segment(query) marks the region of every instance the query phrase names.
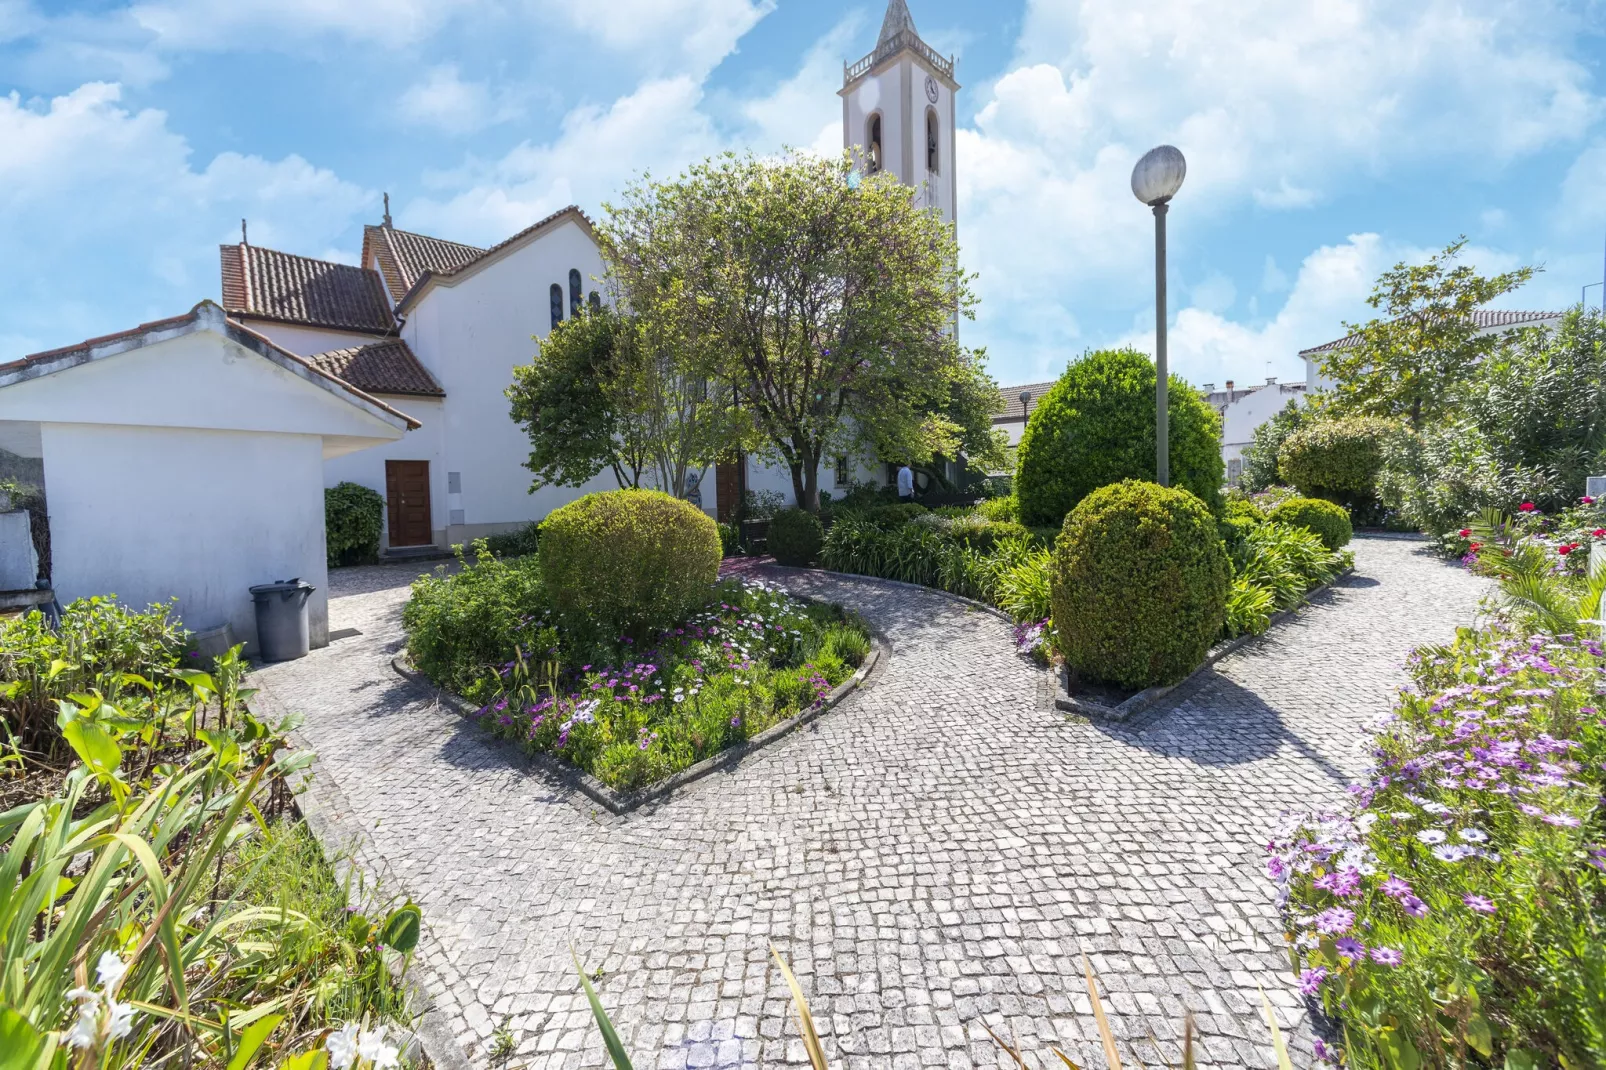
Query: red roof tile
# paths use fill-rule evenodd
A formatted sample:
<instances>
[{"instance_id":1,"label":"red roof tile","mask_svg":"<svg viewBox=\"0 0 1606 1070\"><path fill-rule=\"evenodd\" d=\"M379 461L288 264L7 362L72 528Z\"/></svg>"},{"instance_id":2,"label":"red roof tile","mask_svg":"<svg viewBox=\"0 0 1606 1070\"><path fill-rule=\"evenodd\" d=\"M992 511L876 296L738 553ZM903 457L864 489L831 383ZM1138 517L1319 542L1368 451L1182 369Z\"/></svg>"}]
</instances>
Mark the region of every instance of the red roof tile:
<instances>
[{"instance_id":1,"label":"red roof tile","mask_svg":"<svg viewBox=\"0 0 1606 1070\"><path fill-rule=\"evenodd\" d=\"M432 268L426 270L410 284L409 288L397 302L397 314L404 315L413 298L433 279L452 277L494 256L502 250L566 217L577 219L588 232L594 231L594 225L590 219L578 206L570 205L551 214L487 249L478 251L475 256L451 267L439 270Z\"/></svg>"},{"instance_id":2,"label":"red roof tile","mask_svg":"<svg viewBox=\"0 0 1606 1070\"><path fill-rule=\"evenodd\" d=\"M999 388L1000 400L1000 407L993 416L994 422L1001 422L1021 419L1024 410L1019 396L1024 392L1030 395L1026 410L1027 415L1036 407L1044 394L1056 384L1057 380L1044 382Z\"/></svg>"},{"instance_id":3,"label":"red roof tile","mask_svg":"<svg viewBox=\"0 0 1606 1070\"><path fill-rule=\"evenodd\" d=\"M395 329L395 323L380 275L363 268L305 257L242 243L220 246L223 307L233 315L341 329L386 333Z\"/></svg>"},{"instance_id":4,"label":"red roof tile","mask_svg":"<svg viewBox=\"0 0 1606 1070\"><path fill-rule=\"evenodd\" d=\"M444 273L477 259L485 250L472 246L396 229L388 225L374 226L364 226L363 251L363 266L367 267L377 262L393 302L398 302L425 272Z\"/></svg>"},{"instance_id":5,"label":"red roof tile","mask_svg":"<svg viewBox=\"0 0 1606 1070\"><path fill-rule=\"evenodd\" d=\"M1564 313L1557 311L1531 311L1476 309L1469 314L1480 330L1490 330L1505 327L1516 327L1526 324L1535 324L1548 320L1559 319ZM1300 356L1351 348L1360 343L1360 334L1351 335L1299 351Z\"/></svg>"},{"instance_id":6,"label":"red roof tile","mask_svg":"<svg viewBox=\"0 0 1606 1070\"><path fill-rule=\"evenodd\" d=\"M376 394L397 394L444 397L444 392L402 339L389 339L357 347L338 349L306 357L309 364L366 392Z\"/></svg>"}]
</instances>

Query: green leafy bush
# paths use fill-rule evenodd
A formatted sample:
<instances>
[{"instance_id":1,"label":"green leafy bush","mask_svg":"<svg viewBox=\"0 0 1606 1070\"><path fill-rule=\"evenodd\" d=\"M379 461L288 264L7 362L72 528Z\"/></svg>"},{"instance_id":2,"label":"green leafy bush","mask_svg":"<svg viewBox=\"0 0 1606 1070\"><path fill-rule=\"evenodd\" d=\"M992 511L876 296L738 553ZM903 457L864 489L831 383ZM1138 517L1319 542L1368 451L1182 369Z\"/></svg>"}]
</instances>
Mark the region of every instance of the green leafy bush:
<instances>
[{"instance_id":1,"label":"green leafy bush","mask_svg":"<svg viewBox=\"0 0 1606 1070\"><path fill-rule=\"evenodd\" d=\"M1269 628L1271 612L1276 608L1274 595L1271 591L1253 583L1242 575L1234 579L1228 594L1225 609L1225 634L1230 637L1261 634Z\"/></svg>"},{"instance_id":2,"label":"green leafy bush","mask_svg":"<svg viewBox=\"0 0 1606 1070\"><path fill-rule=\"evenodd\" d=\"M719 522L717 526L720 538L722 556L728 558L736 555L740 548L740 530L737 524Z\"/></svg>"},{"instance_id":3,"label":"green leafy bush","mask_svg":"<svg viewBox=\"0 0 1606 1070\"><path fill-rule=\"evenodd\" d=\"M975 510L977 514L989 520L1020 522L1020 505L1018 497L1011 495L985 499L977 505Z\"/></svg>"},{"instance_id":4,"label":"green leafy bush","mask_svg":"<svg viewBox=\"0 0 1606 1070\"><path fill-rule=\"evenodd\" d=\"M1007 539L1031 537L1029 530L1018 522L989 520L977 514L954 519L948 532L960 542L983 552L989 551L999 542Z\"/></svg>"},{"instance_id":5,"label":"green leafy bush","mask_svg":"<svg viewBox=\"0 0 1606 1070\"><path fill-rule=\"evenodd\" d=\"M483 540L474 544L472 561L458 548L460 570L451 574L443 567L418 579L403 610L408 655L414 665L439 686L476 701L495 690L499 671L522 650L527 654L546 651L554 643L540 564L535 556L505 559L493 556Z\"/></svg>"},{"instance_id":6,"label":"green leafy bush","mask_svg":"<svg viewBox=\"0 0 1606 1070\"><path fill-rule=\"evenodd\" d=\"M1053 554L1050 574L1056 646L1074 672L1132 689L1177 682L1198 666L1223 630L1226 597L1231 582L1229 564L1209 508L1189 491L1126 479L1088 494L1068 516Z\"/></svg>"},{"instance_id":7,"label":"green leafy bush","mask_svg":"<svg viewBox=\"0 0 1606 1070\"><path fill-rule=\"evenodd\" d=\"M1389 421L1373 417L1347 417L1309 421L1282 442L1279 463L1281 476L1308 497L1320 497L1363 508L1375 501L1378 476L1383 466L1387 444L1397 430Z\"/></svg>"},{"instance_id":8,"label":"green leafy bush","mask_svg":"<svg viewBox=\"0 0 1606 1070\"><path fill-rule=\"evenodd\" d=\"M1283 502L1272 510L1267 517L1267 521L1305 529L1318 535L1328 550L1337 550L1349 543L1354 535L1349 515L1342 507L1321 499L1297 498Z\"/></svg>"},{"instance_id":9,"label":"green leafy bush","mask_svg":"<svg viewBox=\"0 0 1606 1070\"><path fill-rule=\"evenodd\" d=\"M779 564L791 566L809 566L817 559L824 536L824 530L819 518L803 509L787 508L776 513L770 522L767 538L767 548Z\"/></svg>"},{"instance_id":10,"label":"green leafy bush","mask_svg":"<svg viewBox=\"0 0 1606 1070\"><path fill-rule=\"evenodd\" d=\"M1329 551L1317 534L1305 529L1269 522L1247 533L1238 578L1269 591L1279 608L1290 608L1299 603L1308 590L1330 581L1351 564L1352 556L1346 551Z\"/></svg>"},{"instance_id":11,"label":"green leafy bush","mask_svg":"<svg viewBox=\"0 0 1606 1070\"><path fill-rule=\"evenodd\" d=\"M352 482L344 482L325 490L325 521L327 562L330 567L374 562L378 560L385 505L383 498L372 489Z\"/></svg>"},{"instance_id":12,"label":"green leafy bush","mask_svg":"<svg viewBox=\"0 0 1606 1070\"><path fill-rule=\"evenodd\" d=\"M1021 440L1015 486L1020 505L1020 520L1029 526L1059 525L1066 514L1094 489L1126 479L1152 479L1155 474L1155 369L1149 358L1133 349L1097 351L1074 361L1033 411ZM1171 484L1189 490L1212 510L1219 508L1224 469L1220 451L1220 417L1199 392L1174 375L1170 379L1168 414Z\"/></svg>"},{"instance_id":13,"label":"green leafy bush","mask_svg":"<svg viewBox=\"0 0 1606 1070\"><path fill-rule=\"evenodd\" d=\"M1311 411L1294 399L1280 412L1254 429L1251 444L1243 449L1242 459L1243 465L1240 485L1249 492L1259 492L1279 483L1279 465L1282 447L1287 438L1310 420Z\"/></svg>"},{"instance_id":14,"label":"green leafy bush","mask_svg":"<svg viewBox=\"0 0 1606 1070\"><path fill-rule=\"evenodd\" d=\"M539 555L542 575L551 604L570 630L639 637L648 631L672 626L706 604L718 575L722 549L715 521L701 510L662 492L632 489L591 494L553 511L542 525Z\"/></svg>"},{"instance_id":15,"label":"green leafy bush","mask_svg":"<svg viewBox=\"0 0 1606 1070\"><path fill-rule=\"evenodd\" d=\"M881 527L888 530L896 528L927 514L928 510L925 506L911 502L897 503L870 507L861 511L859 515Z\"/></svg>"},{"instance_id":16,"label":"green leafy bush","mask_svg":"<svg viewBox=\"0 0 1606 1070\"><path fill-rule=\"evenodd\" d=\"M539 548L539 522L531 522L513 530L494 534L485 539L488 549L497 556L519 556L537 553Z\"/></svg>"},{"instance_id":17,"label":"green leafy bush","mask_svg":"<svg viewBox=\"0 0 1606 1070\"><path fill-rule=\"evenodd\" d=\"M1480 630L1461 629L1452 645L1418 649L1408 662L1412 679L1370 749L1375 758L1368 781L1354 786L1344 812L1315 814L1273 837L1267 868L1286 898L1287 929L1302 991L1340 1019L1346 1066L1358 1068L1437 1067L1577 1067L1606 1065L1606 924L1606 725L1599 713L1600 644L1584 636L1533 636L1498 625Z\"/></svg>"}]
</instances>

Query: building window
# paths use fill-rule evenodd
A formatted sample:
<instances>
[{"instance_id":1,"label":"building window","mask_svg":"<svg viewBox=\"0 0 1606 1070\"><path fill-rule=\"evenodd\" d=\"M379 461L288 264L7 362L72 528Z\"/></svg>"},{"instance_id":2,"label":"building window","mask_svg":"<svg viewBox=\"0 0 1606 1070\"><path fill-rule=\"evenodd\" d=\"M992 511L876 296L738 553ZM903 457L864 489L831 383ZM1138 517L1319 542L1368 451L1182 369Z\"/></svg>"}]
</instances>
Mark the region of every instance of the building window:
<instances>
[{"instance_id":1,"label":"building window","mask_svg":"<svg viewBox=\"0 0 1606 1070\"><path fill-rule=\"evenodd\" d=\"M1242 462L1240 458L1232 458L1228 460L1227 468L1228 482L1233 485L1238 485L1242 474Z\"/></svg>"},{"instance_id":2,"label":"building window","mask_svg":"<svg viewBox=\"0 0 1606 1070\"><path fill-rule=\"evenodd\" d=\"M940 172L939 131L939 122L935 109L928 108L926 118L927 161L926 165L928 171L935 174Z\"/></svg>"},{"instance_id":3,"label":"building window","mask_svg":"<svg viewBox=\"0 0 1606 1070\"><path fill-rule=\"evenodd\" d=\"M569 284L570 316L577 316L581 313L584 299L581 274L577 269L571 269L568 276Z\"/></svg>"},{"instance_id":4,"label":"building window","mask_svg":"<svg viewBox=\"0 0 1606 1070\"><path fill-rule=\"evenodd\" d=\"M881 116L878 112L870 116L867 125L866 147L867 155L867 170L869 174L879 173L883 166L882 137L882 129Z\"/></svg>"},{"instance_id":5,"label":"building window","mask_svg":"<svg viewBox=\"0 0 1606 1070\"><path fill-rule=\"evenodd\" d=\"M850 471L848 463L848 458L844 455L838 455L835 459L835 486L842 487L848 485L850 477Z\"/></svg>"},{"instance_id":6,"label":"building window","mask_svg":"<svg viewBox=\"0 0 1606 1070\"><path fill-rule=\"evenodd\" d=\"M598 291L592 290L589 294L588 302L591 312L600 312L602 305L600 295Z\"/></svg>"},{"instance_id":7,"label":"building window","mask_svg":"<svg viewBox=\"0 0 1606 1070\"><path fill-rule=\"evenodd\" d=\"M552 328L556 328L563 321L564 303L563 290L561 284L555 283L550 286L550 311Z\"/></svg>"}]
</instances>

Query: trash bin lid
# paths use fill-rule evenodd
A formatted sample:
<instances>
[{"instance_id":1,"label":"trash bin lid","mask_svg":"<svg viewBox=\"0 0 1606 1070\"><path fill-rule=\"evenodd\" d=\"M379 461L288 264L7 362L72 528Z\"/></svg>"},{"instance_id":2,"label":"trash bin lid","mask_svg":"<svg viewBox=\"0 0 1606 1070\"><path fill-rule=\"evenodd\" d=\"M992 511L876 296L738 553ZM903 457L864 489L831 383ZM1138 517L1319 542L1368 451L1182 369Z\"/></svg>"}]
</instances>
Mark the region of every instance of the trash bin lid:
<instances>
[{"instance_id":1,"label":"trash bin lid","mask_svg":"<svg viewBox=\"0 0 1606 1070\"><path fill-rule=\"evenodd\" d=\"M316 589L311 585L305 583L298 578L294 578L249 587L250 593L254 595L267 595L277 593L282 594L300 591L311 591Z\"/></svg>"}]
</instances>

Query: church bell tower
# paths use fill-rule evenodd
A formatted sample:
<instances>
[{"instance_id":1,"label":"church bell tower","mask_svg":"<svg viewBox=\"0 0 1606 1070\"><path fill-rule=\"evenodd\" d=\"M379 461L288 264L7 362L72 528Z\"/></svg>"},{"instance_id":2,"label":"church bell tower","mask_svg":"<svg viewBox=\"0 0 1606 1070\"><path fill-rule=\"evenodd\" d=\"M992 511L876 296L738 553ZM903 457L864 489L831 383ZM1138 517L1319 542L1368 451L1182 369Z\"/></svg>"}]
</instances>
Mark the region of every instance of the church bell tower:
<instances>
[{"instance_id":1,"label":"church bell tower","mask_svg":"<svg viewBox=\"0 0 1606 1070\"><path fill-rule=\"evenodd\" d=\"M960 87L954 78L954 59L942 57L919 37L905 0L890 0L876 46L871 53L845 68L842 88L844 147L853 151L865 173L890 172L915 191L917 203L938 208L945 222L953 224L956 216L955 137L955 95Z\"/></svg>"}]
</instances>

